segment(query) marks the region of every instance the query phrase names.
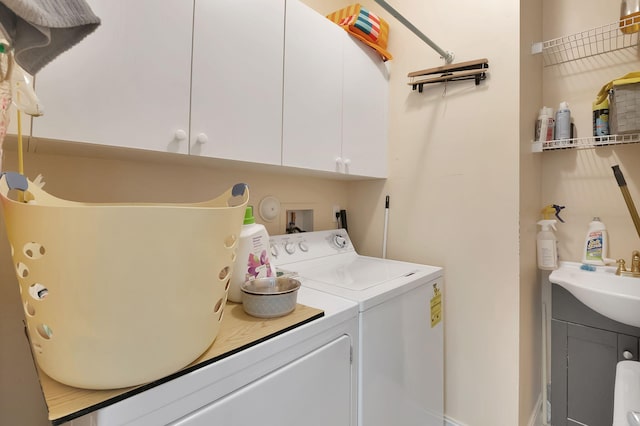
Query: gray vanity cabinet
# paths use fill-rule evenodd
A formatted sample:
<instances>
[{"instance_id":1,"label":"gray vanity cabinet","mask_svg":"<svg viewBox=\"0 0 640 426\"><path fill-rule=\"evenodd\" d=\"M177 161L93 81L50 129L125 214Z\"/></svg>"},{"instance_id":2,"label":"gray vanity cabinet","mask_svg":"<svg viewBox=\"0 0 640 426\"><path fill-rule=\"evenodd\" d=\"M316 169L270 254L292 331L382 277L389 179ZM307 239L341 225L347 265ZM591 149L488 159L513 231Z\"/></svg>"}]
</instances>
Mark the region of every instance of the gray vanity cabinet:
<instances>
[{"instance_id":1,"label":"gray vanity cabinet","mask_svg":"<svg viewBox=\"0 0 640 426\"><path fill-rule=\"evenodd\" d=\"M640 328L632 327L609 319L588 308L562 287L552 284L551 357L551 425L556 426L608 426L612 425L615 376L617 362L625 359L638 360L638 342L640 335Z\"/></svg>"}]
</instances>

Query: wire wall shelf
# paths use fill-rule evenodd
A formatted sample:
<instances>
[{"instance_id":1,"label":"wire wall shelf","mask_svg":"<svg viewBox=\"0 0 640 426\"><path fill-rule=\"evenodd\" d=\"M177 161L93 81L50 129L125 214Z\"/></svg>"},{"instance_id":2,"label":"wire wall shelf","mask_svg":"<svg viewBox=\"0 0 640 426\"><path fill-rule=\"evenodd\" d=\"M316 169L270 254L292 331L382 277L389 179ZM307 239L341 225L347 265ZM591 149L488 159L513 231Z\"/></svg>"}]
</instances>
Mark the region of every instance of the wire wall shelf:
<instances>
[{"instance_id":1,"label":"wire wall shelf","mask_svg":"<svg viewBox=\"0 0 640 426\"><path fill-rule=\"evenodd\" d=\"M638 35L637 28L633 28L637 31L629 34L624 33L623 30L632 31L632 27L637 27L639 24L630 22L622 26L620 21L611 24L595 28L571 35L543 42L541 48L543 56L543 63L545 67L590 57L604 53L638 46Z\"/></svg>"},{"instance_id":2,"label":"wire wall shelf","mask_svg":"<svg viewBox=\"0 0 640 426\"><path fill-rule=\"evenodd\" d=\"M532 144L532 152L539 152L551 150L566 149L579 149L594 148L613 145L640 143L640 134L625 134L623 135L613 135L593 137L574 138L570 139L556 140L541 142L543 141L534 141Z\"/></svg>"}]
</instances>

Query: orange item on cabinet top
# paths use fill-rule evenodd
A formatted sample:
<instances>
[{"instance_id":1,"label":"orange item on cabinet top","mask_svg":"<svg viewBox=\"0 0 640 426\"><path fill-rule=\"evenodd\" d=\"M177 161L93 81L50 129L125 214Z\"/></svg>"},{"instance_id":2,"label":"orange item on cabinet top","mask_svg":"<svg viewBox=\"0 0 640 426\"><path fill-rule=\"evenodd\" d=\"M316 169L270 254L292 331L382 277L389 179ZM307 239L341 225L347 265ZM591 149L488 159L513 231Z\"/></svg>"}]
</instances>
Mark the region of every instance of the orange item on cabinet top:
<instances>
[{"instance_id":1,"label":"orange item on cabinet top","mask_svg":"<svg viewBox=\"0 0 640 426\"><path fill-rule=\"evenodd\" d=\"M386 21L359 4L354 4L327 15L327 18L339 25L352 35L376 50L382 57L384 61L392 59L392 55L386 50L387 46L389 31L389 27Z\"/></svg>"}]
</instances>

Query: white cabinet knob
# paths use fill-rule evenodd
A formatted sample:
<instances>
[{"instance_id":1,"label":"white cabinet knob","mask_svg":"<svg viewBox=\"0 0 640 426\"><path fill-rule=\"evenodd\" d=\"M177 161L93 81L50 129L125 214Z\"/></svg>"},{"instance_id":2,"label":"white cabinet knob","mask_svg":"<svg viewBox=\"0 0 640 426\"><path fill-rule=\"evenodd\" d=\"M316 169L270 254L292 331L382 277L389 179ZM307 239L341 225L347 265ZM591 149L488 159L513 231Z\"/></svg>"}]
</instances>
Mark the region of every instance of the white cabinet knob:
<instances>
[{"instance_id":1,"label":"white cabinet knob","mask_svg":"<svg viewBox=\"0 0 640 426\"><path fill-rule=\"evenodd\" d=\"M623 353L623 357L627 360L630 360L634 358L633 353L627 350L626 349Z\"/></svg>"},{"instance_id":2,"label":"white cabinet knob","mask_svg":"<svg viewBox=\"0 0 640 426\"><path fill-rule=\"evenodd\" d=\"M337 156L335 160L336 164L336 171L346 173L348 170L349 165L351 164L351 160L347 158L338 157Z\"/></svg>"},{"instance_id":3,"label":"white cabinet knob","mask_svg":"<svg viewBox=\"0 0 640 426\"><path fill-rule=\"evenodd\" d=\"M206 134L202 133L201 133L197 135L196 139L196 143L201 144L205 144L207 141L208 143L208 138Z\"/></svg>"},{"instance_id":4,"label":"white cabinet knob","mask_svg":"<svg viewBox=\"0 0 640 426\"><path fill-rule=\"evenodd\" d=\"M185 131L181 129L177 129L179 130L176 130L174 136L175 140L180 141L182 141L186 139L187 137L187 135Z\"/></svg>"}]
</instances>

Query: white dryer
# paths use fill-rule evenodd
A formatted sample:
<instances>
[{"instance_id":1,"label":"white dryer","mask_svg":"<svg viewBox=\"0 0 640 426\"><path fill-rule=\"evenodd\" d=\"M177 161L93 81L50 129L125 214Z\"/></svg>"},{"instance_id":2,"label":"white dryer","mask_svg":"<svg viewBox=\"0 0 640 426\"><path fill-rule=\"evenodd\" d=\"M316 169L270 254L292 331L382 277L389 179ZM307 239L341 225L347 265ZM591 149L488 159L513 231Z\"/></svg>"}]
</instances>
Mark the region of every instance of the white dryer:
<instances>
[{"instance_id":1,"label":"white dryer","mask_svg":"<svg viewBox=\"0 0 640 426\"><path fill-rule=\"evenodd\" d=\"M334 230L272 236L270 240L272 259L279 271L298 276L303 286L355 301L358 305L359 338L356 363L358 370L358 426L443 426L443 325L442 320L443 268L358 255L346 231Z\"/></svg>"}]
</instances>

